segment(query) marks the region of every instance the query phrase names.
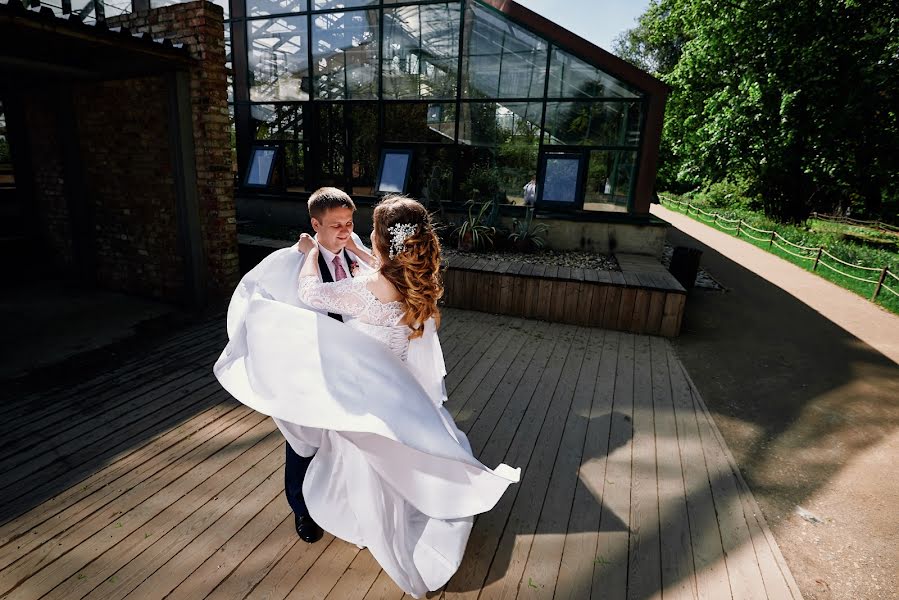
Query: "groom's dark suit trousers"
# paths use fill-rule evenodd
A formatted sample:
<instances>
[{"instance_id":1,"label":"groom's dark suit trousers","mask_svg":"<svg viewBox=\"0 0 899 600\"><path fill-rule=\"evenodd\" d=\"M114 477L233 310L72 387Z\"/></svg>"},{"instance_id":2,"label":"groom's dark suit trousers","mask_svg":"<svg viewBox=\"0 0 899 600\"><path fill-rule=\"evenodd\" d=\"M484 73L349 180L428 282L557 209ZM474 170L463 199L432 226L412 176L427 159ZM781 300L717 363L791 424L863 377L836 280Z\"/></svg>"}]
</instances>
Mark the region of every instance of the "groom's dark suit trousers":
<instances>
[{"instance_id":1,"label":"groom's dark suit trousers","mask_svg":"<svg viewBox=\"0 0 899 600\"><path fill-rule=\"evenodd\" d=\"M290 444L286 442L285 485L285 491L290 507L297 516L309 516L302 489L304 478L309 465L314 457L303 457L299 455L291 448ZM319 253L319 269L323 282L334 282L330 271L321 253ZM342 322L342 316L338 314L328 313L330 317ZM349 257L345 255L349 265Z\"/></svg>"},{"instance_id":2,"label":"groom's dark suit trousers","mask_svg":"<svg viewBox=\"0 0 899 600\"><path fill-rule=\"evenodd\" d=\"M285 492L291 508L297 516L309 516L309 514L302 491L302 487L306 472L309 465L313 457L303 457L297 454L291 447L289 443L286 443L285 486Z\"/></svg>"}]
</instances>

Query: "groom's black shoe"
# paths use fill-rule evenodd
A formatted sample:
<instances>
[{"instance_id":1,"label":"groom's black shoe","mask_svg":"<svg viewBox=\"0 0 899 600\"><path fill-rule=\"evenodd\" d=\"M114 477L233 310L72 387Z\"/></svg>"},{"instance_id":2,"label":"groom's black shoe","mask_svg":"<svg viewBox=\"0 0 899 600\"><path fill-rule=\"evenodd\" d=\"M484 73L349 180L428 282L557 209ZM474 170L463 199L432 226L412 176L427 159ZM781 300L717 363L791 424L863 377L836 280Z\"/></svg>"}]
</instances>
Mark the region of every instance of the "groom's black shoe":
<instances>
[{"instance_id":1,"label":"groom's black shoe","mask_svg":"<svg viewBox=\"0 0 899 600\"><path fill-rule=\"evenodd\" d=\"M304 541L308 543L314 543L320 540L323 536L323 529L309 516L301 516L295 515L295 525L298 536Z\"/></svg>"}]
</instances>

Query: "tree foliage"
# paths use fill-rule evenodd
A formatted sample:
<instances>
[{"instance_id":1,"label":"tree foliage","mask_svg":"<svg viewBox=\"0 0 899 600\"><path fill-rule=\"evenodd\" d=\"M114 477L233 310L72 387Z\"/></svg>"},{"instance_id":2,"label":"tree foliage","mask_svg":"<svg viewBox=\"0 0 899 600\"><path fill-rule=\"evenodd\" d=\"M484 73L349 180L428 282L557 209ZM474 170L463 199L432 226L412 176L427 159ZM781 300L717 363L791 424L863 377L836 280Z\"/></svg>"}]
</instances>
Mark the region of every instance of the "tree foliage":
<instances>
[{"instance_id":1,"label":"tree foliage","mask_svg":"<svg viewBox=\"0 0 899 600\"><path fill-rule=\"evenodd\" d=\"M618 38L616 51L624 58L653 72L673 88L667 108L659 177L662 187L699 187L722 181L739 182L749 195L759 197L768 215L782 221L801 221L813 210L863 209L868 215L894 219L899 197L899 4L877 0L654 0L634 28Z\"/></svg>"}]
</instances>

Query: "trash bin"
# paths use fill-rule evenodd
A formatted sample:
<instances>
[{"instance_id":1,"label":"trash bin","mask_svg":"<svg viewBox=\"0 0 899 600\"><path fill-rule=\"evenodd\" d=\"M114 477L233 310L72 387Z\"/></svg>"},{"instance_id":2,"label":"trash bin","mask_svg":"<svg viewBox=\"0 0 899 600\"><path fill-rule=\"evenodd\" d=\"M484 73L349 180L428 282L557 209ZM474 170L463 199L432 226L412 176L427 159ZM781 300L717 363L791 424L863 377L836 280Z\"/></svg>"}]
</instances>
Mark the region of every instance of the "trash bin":
<instances>
[{"instance_id":1,"label":"trash bin","mask_svg":"<svg viewBox=\"0 0 899 600\"><path fill-rule=\"evenodd\" d=\"M669 267L669 271L687 291L690 291L694 286L699 266L702 251L695 248L683 247L675 247L673 253Z\"/></svg>"}]
</instances>

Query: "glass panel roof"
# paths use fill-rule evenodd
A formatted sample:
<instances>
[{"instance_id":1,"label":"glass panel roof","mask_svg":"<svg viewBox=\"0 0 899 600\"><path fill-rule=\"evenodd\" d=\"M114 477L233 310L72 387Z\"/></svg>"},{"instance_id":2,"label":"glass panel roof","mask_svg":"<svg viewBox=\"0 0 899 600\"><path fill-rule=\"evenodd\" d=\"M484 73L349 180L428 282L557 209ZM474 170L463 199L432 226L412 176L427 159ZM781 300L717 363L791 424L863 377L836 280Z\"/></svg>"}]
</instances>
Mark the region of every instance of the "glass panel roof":
<instances>
[{"instance_id":1,"label":"glass panel roof","mask_svg":"<svg viewBox=\"0 0 899 600\"><path fill-rule=\"evenodd\" d=\"M313 16L313 30L312 45L315 88L314 97L325 99L369 99L377 97L378 81L377 67L378 53L378 12L374 10L353 10L355 11L326 13Z\"/></svg>"},{"instance_id":2,"label":"glass panel roof","mask_svg":"<svg viewBox=\"0 0 899 600\"><path fill-rule=\"evenodd\" d=\"M545 40L516 25L498 13L475 2L468 5L473 13L466 26L464 42L463 93L466 98L530 98L543 96L548 45Z\"/></svg>"},{"instance_id":3,"label":"glass panel roof","mask_svg":"<svg viewBox=\"0 0 899 600\"><path fill-rule=\"evenodd\" d=\"M641 103L637 101L583 101L579 102L548 102L546 106L545 131L544 144L615 146L631 146L636 147L639 143L641 115Z\"/></svg>"},{"instance_id":4,"label":"glass panel roof","mask_svg":"<svg viewBox=\"0 0 899 600\"><path fill-rule=\"evenodd\" d=\"M622 98L638 98L642 95L637 89L611 76L590 64L558 48L553 48L549 72L548 97L567 98L609 98L613 97Z\"/></svg>"},{"instance_id":5,"label":"glass panel roof","mask_svg":"<svg viewBox=\"0 0 899 600\"><path fill-rule=\"evenodd\" d=\"M446 3L388 8L384 9L384 31L382 55L384 98L414 99L421 98L452 98L456 96L458 62L458 39L461 8L460 3Z\"/></svg>"},{"instance_id":6,"label":"glass panel roof","mask_svg":"<svg viewBox=\"0 0 899 600\"><path fill-rule=\"evenodd\" d=\"M250 47L249 64L251 79L250 92L251 100L258 101L283 100L304 100L309 98L306 86L308 77L307 32L306 16L248 21L248 34Z\"/></svg>"}]
</instances>

